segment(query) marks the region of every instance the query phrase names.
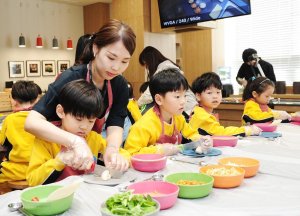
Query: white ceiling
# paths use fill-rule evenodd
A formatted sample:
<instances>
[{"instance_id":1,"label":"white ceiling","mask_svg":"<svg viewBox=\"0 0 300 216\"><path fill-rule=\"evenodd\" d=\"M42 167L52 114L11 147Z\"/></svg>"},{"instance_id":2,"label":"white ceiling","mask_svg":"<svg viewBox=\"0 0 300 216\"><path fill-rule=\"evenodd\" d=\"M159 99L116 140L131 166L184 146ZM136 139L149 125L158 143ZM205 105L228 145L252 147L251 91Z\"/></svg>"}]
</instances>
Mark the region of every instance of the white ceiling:
<instances>
[{"instance_id":1,"label":"white ceiling","mask_svg":"<svg viewBox=\"0 0 300 216\"><path fill-rule=\"evenodd\" d=\"M111 0L47 0L50 1L55 2L59 2L67 4L77 5L80 6L84 6L92 4L101 2L104 3L110 3L113 1Z\"/></svg>"}]
</instances>

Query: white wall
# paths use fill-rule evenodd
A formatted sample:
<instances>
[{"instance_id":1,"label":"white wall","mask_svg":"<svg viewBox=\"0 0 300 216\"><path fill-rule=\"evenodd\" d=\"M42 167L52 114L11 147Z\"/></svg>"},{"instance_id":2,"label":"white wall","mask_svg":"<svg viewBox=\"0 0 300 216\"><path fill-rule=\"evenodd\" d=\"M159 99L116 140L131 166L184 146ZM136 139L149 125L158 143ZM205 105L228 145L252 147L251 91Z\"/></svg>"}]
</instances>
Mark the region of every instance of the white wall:
<instances>
[{"instance_id":1,"label":"white wall","mask_svg":"<svg viewBox=\"0 0 300 216\"><path fill-rule=\"evenodd\" d=\"M47 89L48 84L54 81L55 77L54 76L46 77L26 77L26 60L55 60L56 66L57 68L57 60L70 60L71 66L74 62L76 44L79 37L84 34L83 14L83 10L82 6L77 6L40 0L0 0L0 24L1 28L0 39L0 91L4 90L5 81L9 81L21 79L32 80L41 86L43 90ZM25 78L9 78L8 61L24 61L25 74ZM25 36L27 48L18 48L18 40L21 33ZM36 38L38 34L42 35L44 48L40 49L35 47ZM58 38L60 49L56 50L52 50L52 40L55 35ZM66 50L66 43L69 36L73 41L74 50Z\"/></svg>"},{"instance_id":2,"label":"white wall","mask_svg":"<svg viewBox=\"0 0 300 216\"><path fill-rule=\"evenodd\" d=\"M176 62L176 36L175 32L173 33L155 33L145 32L144 37L145 48L147 46L152 46L156 48L165 56L175 62Z\"/></svg>"},{"instance_id":3,"label":"white wall","mask_svg":"<svg viewBox=\"0 0 300 216\"><path fill-rule=\"evenodd\" d=\"M216 23L216 28L214 29L212 29L212 70L215 72L217 72L217 70L220 66L221 67L225 66L224 51L224 27L223 20L217 20Z\"/></svg>"}]
</instances>

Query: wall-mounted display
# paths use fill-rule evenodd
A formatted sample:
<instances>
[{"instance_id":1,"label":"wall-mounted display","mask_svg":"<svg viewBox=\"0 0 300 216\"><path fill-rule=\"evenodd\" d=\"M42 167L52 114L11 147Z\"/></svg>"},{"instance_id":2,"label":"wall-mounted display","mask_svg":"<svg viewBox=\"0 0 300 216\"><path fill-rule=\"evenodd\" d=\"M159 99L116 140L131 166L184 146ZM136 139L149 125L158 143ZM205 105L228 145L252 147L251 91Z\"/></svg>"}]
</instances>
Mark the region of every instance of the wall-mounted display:
<instances>
[{"instance_id":1,"label":"wall-mounted display","mask_svg":"<svg viewBox=\"0 0 300 216\"><path fill-rule=\"evenodd\" d=\"M39 60L30 60L26 61L26 71L27 77L36 77L41 76L41 65Z\"/></svg>"},{"instance_id":2,"label":"wall-mounted display","mask_svg":"<svg viewBox=\"0 0 300 216\"><path fill-rule=\"evenodd\" d=\"M42 63L42 75L45 76L55 76L56 74L55 60L43 60Z\"/></svg>"},{"instance_id":3,"label":"wall-mounted display","mask_svg":"<svg viewBox=\"0 0 300 216\"><path fill-rule=\"evenodd\" d=\"M21 78L25 77L24 68L24 61L10 61L8 62L9 72L9 78Z\"/></svg>"},{"instance_id":4,"label":"wall-mounted display","mask_svg":"<svg viewBox=\"0 0 300 216\"><path fill-rule=\"evenodd\" d=\"M250 0L200 0L187 0L183 1L165 0L158 0L158 4L161 23L161 27L165 28L173 26L187 25L189 24L202 22L214 20L251 14L251 9Z\"/></svg>"},{"instance_id":5,"label":"wall-mounted display","mask_svg":"<svg viewBox=\"0 0 300 216\"><path fill-rule=\"evenodd\" d=\"M70 61L68 60L59 60L57 61L58 63L58 68L57 66L58 70L58 74L62 73L63 72L70 67Z\"/></svg>"}]
</instances>

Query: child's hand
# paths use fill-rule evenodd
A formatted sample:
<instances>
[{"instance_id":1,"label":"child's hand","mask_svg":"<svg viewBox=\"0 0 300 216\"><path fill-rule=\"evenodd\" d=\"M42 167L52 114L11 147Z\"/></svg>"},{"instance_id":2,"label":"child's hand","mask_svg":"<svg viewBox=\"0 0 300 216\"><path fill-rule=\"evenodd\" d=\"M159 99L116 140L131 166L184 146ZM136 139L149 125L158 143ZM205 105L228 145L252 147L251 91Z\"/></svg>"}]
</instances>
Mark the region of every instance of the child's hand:
<instances>
[{"instance_id":1,"label":"child's hand","mask_svg":"<svg viewBox=\"0 0 300 216\"><path fill-rule=\"evenodd\" d=\"M287 120L289 120L290 121L292 117L292 116L285 111L281 111L275 110L277 111L272 111L275 112L276 119Z\"/></svg>"},{"instance_id":2,"label":"child's hand","mask_svg":"<svg viewBox=\"0 0 300 216\"><path fill-rule=\"evenodd\" d=\"M259 135L262 131L260 128L254 125L248 125L250 126L245 126L245 132L247 136L255 135Z\"/></svg>"},{"instance_id":3,"label":"child's hand","mask_svg":"<svg viewBox=\"0 0 300 216\"><path fill-rule=\"evenodd\" d=\"M74 152L63 147L62 147L60 151L56 156L56 158L60 163L65 164L70 164L74 156Z\"/></svg>"},{"instance_id":4,"label":"child's hand","mask_svg":"<svg viewBox=\"0 0 300 216\"><path fill-rule=\"evenodd\" d=\"M158 153L163 154L167 156L175 155L176 154L180 152L180 148L178 148L178 146L174 144L166 143L164 144L158 144L156 145L158 150Z\"/></svg>"},{"instance_id":5,"label":"child's hand","mask_svg":"<svg viewBox=\"0 0 300 216\"><path fill-rule=\"evenodd\" d=\"M70 158L63 162L67 165L75 169L82 170L89 170L91 167L94 161L93 156L89 147L84 139L78 136L76 136L68 150L69 151L71 150L73 154L70 157Z\"/></svg>"},{"instance_id":6,"label":"child's hand","mask_svg":"<svg viewBox=\"0 0 300 216\"><path fill-rule=\"evenodd\" d=\"M202 153L207 154L209 150L213 147L213 143L211 137L209 136L202 136L199 141L201 142L201 146L200 144L202 152ZM199 152L199 147L198 150Z\"/></svg>"}]
</instances>

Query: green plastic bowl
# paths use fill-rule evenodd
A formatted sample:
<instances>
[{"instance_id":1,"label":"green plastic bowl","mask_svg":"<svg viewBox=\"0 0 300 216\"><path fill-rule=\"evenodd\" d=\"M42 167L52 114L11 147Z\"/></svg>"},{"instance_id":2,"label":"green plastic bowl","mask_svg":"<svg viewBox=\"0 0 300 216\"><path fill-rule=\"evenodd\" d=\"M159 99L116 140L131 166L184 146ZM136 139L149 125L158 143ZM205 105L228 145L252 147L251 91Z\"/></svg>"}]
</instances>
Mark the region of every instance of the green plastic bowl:
<instances>
[{"instance_id":1,"label":"green plastic bowl","mask_svg":"<svg viewBox=\"0 0 300 216\"><path fill-rule=\"evenodd\" d=\"M166 176L164 180L171 183L177 184L179 187L179 192L178 197L183 198L191 198L189 199L205 197L209 195L212 190L213 186L214 178L208 175L199 173L194 173L190 172L188 173L177 173L171 174ZM180 180L194 180L202 182L204 182L204 184L198 185L181 185L176 183Z\"/></svg>"},{"instance_id":2,"label":"green plastic bowl","mask_svg":"<svg viewBox=\"0 0 300 216\"><path fill-rule=\"evenodd\" d=\"M43 186L40 186L29 188L25 190L21 193L21 199L24 209L25 209L29 212L35 215L53 215L61 213L69 209L72 203L74 193L64 198L56 200L50 201L46 201L46 200L50 193L51 193L59 188L63 187L62 186L56 185L47 185ZM38 197L39 201L32 201L33 196L34 197Z\"/></svg>"}]
</instances>

